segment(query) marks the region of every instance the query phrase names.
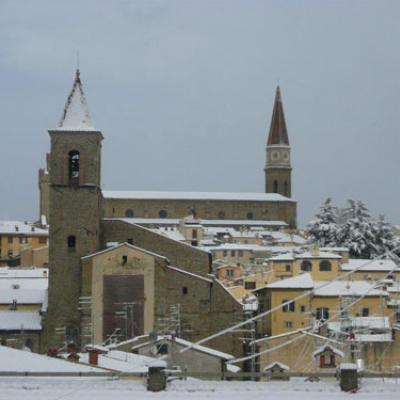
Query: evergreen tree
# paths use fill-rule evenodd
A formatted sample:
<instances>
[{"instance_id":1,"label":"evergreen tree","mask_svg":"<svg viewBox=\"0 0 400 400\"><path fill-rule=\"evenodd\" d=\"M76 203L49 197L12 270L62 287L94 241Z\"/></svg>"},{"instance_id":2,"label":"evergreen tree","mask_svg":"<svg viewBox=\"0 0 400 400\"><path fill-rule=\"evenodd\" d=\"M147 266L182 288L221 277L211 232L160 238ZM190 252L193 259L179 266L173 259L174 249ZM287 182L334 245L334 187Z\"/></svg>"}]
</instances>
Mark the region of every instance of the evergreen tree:
<instances>
[{"instance_id":1,"label":"evergreen tree","mask_svg":"<svg viewBox=\"0 0 400 400\"><path fill-rule=\"evenodd\" d=\"M368 209L362 201L348 200L348 207L338 209L332 205L331 199L329 197L322 206L315 219L308 224L309 230L309 238L311 243L315 243L322 247L326 246L339 247L345 247L349 249L350 258L364 258L368 259L385 256L395 256L400 257L400 237L395 235L394 229L392 225L388 223L381 214L377 220L372 218Z\"/></svg>"},{"instance_id":2,"label":"evergreen tree","mask_svg":"<svg viewBox=\"0 0 400 400\"><path fill-rule=\"evenodd\" d=\"M347 200L349 205L346 209L346 213L348 217L347 221L341 226L339 239L340 245L349 248L349 253L351 257L358 258L370 258L378 252L375 245L374 224L368 209L362 201Z\"/></svg>"},{"instance_id":3,"label":"evergreen tree","mask_svg":"<svg viewBox=\"0 0 400 400\"><path fill-rule=\"evenodd\" d=\"M322 247L329 246L336 246L339 230L337 222L337 209L332 204L331 198L328 198L320 208L320 212L316 216L315 220L311 221L309 224L309 229L310 241L317 244Z\"/></svg>"},{"instance_id":4,"label":"evergreen tree","mask_svg":"<svg viewBox=\"0 0 400 400\"><path fill-rule=\"evenodd\" d=\"M394 230L393 226L386 221L384 216L380 215L377 221L375 221L374 232L374 236L375 252L371 255L375 256L379 256L390 253L396 253L396 249L399 244L394 234Z\"/></svg>"}]
</instances>

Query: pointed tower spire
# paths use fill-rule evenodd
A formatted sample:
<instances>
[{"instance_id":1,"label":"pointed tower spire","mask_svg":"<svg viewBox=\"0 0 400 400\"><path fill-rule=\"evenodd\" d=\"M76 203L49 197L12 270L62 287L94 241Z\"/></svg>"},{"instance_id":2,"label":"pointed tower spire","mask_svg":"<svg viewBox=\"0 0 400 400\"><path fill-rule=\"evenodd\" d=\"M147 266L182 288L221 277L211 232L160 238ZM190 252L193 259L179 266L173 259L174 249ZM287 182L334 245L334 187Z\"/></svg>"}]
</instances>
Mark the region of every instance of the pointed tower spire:
<instances>
[{"instance_id":1,"label":"pointed tower spire","mask_svg":"<svg viewBox=\"0 0 400 400\"><path fill-rule=\"evenodd\" d=\"M80 71L77 69L72 89L67 99L58 129L65 130L85 131L90 130L95 130L91 119L87 102L84 94L80 77Z\"/></svg>"},{"instance_id":2,"label":"pointed tower spire","mask_svg":"<svg viewBox=\"0 0 400 400\"><path fill-rule=\"evenodd\" d=\"M280 88L278 84L276 91L273 111L268 139L268 145L289 145L289 141L288 136L285 119L281 94Z\"/></svg>"},{"instance_id":3,"label":"pointed tower spire","mask_svg":"<svg viewBox=\"0 0 400 400\"><path fill-rule=\"evenodd\" d=\"M265 181L265 189L266 193L277 193L287 197L291 197L291 173L290 148L282 101L280 89L278 84L276 91L274 104L270 128L267 145L266 152Z\"/></svg>"}]
</instances>

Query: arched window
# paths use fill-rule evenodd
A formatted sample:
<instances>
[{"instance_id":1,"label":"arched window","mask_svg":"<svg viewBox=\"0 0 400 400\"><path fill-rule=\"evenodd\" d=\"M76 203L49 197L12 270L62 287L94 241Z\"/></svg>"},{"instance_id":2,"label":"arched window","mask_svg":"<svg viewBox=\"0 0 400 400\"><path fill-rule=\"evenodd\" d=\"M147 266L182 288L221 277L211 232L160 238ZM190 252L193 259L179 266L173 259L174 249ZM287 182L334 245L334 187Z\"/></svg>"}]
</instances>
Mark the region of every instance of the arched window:
<instances>
[{"instance_id":1,"label":"arched window","mask_svg":"<svg viewBox=\"0 0 400 400\"><path fill-rule=\"evenodd\" d=\"M310 261L304 260L301 265L301 270L305 272L312 271L312 265Z\"/></svg>"},{"instance_id":2,"label":"arched window","mask_svg":"<svg viewBox=\"0 0 400 400\"><path fill-rule=\"evenodd\" d=\"M286 180L284 183L284 195L287 196L288 196L288 184Z\"/></svg>"},{"instance_id":3,"label":"arched window","mask_svg":"<svg viewBox=\"0 0 400 400\"><path fill-rule=\"evenodd\" d=\"M125 212L125 216L128 218L132 218L134 217L134 213L132 209L127 209Z\"/></svg>"},{"instance_id":4,"label":"arched window","mask_svg":"<svg viewBox=\"0 0 400 400\"><path fill-rule=\"evenodd\" d=\"M253 212L248 212L246 216L247 219L249 220L253 220L254 216Z\"/></svg>"},{"instance_id":5,"label":"arched window","mask_svg":"<svg viewBox=\"0 0 400 400\"><path fill-rule=\"evenodd\" d=\"M166 210L164 209L163 209L159 211L159 217L162 218L167 218L168 214Z\"/></svg>"},{"instance_id":6,"label":"arched window","mask_svg":"<svg viewBox=\"0 0 400 400\"><path fill-rule=\"evenodd\" d=\"M69 152L69 178L71 182L77 182L79 181L80 167L80 155L78 151L74 150L73 150Z\"/></svg>"},{"instance_id":7,"label":"arched window","mask_svg":"<svg viewBox=\"0 0 400 400\"><path fill-rule=\"evenodd\" d=\"M75 250L76 246L76 237L74 236L68 236L67 241L68 249L73 250Z\"/></svg>"},{"instance_id":8,"label":"arched window","mask_svg":"<svg viewBox=\"0 0 400 400\"><path fill-rule=\"evenodd\" d=\"M220 211L218 214L218 219L225 219L225 212L224 211Z\"/></svg>"},{"instance_id":9,"label":"arched window","mask_svg":"<svg viewBox=\"0 0 400 400\"><path fill-rule=\"evenodd\" d=\"M319 266L319 270L322 271L331 271L332 267L331 269L331 263L329 261L325 260L324 260L320 262Z\"/></svg>"},{"instance_id":10,"label":"arched window","mask_svg":"<svg viewBox=\"0 0 400 400\"><path fill-rule=\"evenodd\" d=\"M278 193L278 181L276 180L274 180L273 185L273 191L274 193Z\"/></svg>"}]
</instances>

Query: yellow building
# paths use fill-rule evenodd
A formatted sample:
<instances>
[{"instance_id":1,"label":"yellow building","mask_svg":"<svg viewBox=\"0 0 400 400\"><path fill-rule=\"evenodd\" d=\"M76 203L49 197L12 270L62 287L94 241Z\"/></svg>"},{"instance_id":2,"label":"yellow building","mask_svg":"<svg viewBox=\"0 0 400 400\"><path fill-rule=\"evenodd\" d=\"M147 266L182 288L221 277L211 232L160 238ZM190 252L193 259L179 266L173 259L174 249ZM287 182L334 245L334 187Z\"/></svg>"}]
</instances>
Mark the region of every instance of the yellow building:
<instances>
[{"instance_id":1,"label":"yellow building","mask_svg":"<svg viewBox=\"0 0 400 400\"><path fill-rule=\"evenodd\" d=\"M19 265L20 254L22 249L29 248L33 249L46 246L48 242L48 230L46 229L38 228L27 222L13 221L0 221L0 265L6 266L9 262L15 265Z\"/></svg>"},{"instance_id":2,"label":"yellow building","mask_svg":"<svg viewBox=\"0 0 400 400\"><path fill-rule=\"evenodd\" d=\"M347 315L368 317L373 315L386 316L392 314L386 305L389 298L387 290L375 289L373 284L365 281L313 281L311 273L305 273L294 277L275 282L253 292L259 300L259 313L270 309L279 308L260 322L259 327L261 333L273 336L295 330L313 326L316 322L330 319L337 320L342 316L341 310L346 309L348 304L360 298L354 305L347 310ZM289 301L291 302L279 309L280 305Z\"/></svg>"},{"instance_id":3,"label":"yellow building","mask_svg":"<svg viewBox=\"0 0 400 400\"><path fill-rule=\"evenodd\" d=\"M298 254L292 252L278 255L271 258L268 261L269 268L273 270L276 279L283 279L293 277L305 272L310 273L313 279L318 280L327 280L334 279L339 273L341 257L340 255L334 253L322 252L317 248L314 247L309 251Z\"/></svg>"},{"instance_id":4,"label":"yellow building","mask_svg":"<svg viewBox=\"0 0 400 400\"><path fill-rule=\"evenodd\" d=\"M372 370L389 369L400 363L400 336L395 328L400 323L399 300L400 289L395 285L388 287L377 287L376 283L363 280L351 280L317 281L312 279L311 273L304 273L294 277L278 281L253 291L259 302L259 314L269 310L275 310L258 321L258 335L261 339L257 340L258 349L262 354L259 360L260 371L268 363L279 361L288 365L292 371L315 371L325 366L313 359L313 354L317 348L329 342L345 353L344 362L358 362Z\"/></svg>"}]
</instances>

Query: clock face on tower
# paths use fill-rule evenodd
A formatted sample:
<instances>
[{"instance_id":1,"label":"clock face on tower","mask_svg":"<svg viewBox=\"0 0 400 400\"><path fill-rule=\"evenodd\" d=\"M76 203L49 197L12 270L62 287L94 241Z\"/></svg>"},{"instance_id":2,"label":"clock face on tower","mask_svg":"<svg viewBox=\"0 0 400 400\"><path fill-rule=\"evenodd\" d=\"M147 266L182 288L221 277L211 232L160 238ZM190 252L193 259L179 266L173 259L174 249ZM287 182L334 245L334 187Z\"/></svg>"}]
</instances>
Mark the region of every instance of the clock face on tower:
<instances>
[{"instance_id":1,"label":"clock face on tower","mask_svg":"<svg viewBox=\"0 0 400 400\"><path fill-rule=\"evenodd\" d=\"M284 151L282 154L282 157L284 161L288 161L289 159L289 153L288 151Z\"/></svg>"},{"instance_id":2,"label":"clock face on tower","mask_svg":"<svg viewBox=\"0 0 400 400\"><path fill-rule=\"evenodd\" d=\"M279 151L274 151L271 153L271 157L272 161L278 161L280 159L280 155Z\"/></svg>"}]
</instances>

